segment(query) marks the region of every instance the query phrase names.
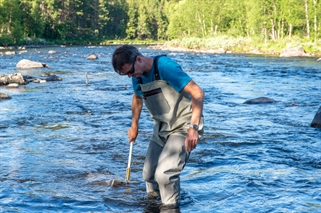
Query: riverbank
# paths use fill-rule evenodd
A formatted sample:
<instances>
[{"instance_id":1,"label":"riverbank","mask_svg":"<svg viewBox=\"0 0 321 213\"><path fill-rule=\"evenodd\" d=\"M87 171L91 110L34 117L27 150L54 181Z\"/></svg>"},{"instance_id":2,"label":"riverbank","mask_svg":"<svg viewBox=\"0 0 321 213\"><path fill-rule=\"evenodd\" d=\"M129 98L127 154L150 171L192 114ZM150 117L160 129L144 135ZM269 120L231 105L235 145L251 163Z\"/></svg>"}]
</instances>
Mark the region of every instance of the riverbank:
<instances>
[{"instance_id":1,"label":"riverbank","mask_svg":"<svg viewBox=\"0 0 321 213\"><path fill-rule=\"evenodd\" d=\"M317 57L321 57L321 41L314 42L308 41L298 38L289 39L289 38L274 41L270 40L265 42L258 39L241 37L235 38L230 37L226 36L218 36L211 38L186 38L178 39L167 41L162 44L155 47L156 48L167 49L172 50L200 52L213 53L227 53L250 54L279 55L280 55L283 50L291 48L302 47L307 56Z\"/></svg>"},{"instance_id":2,"label":"riverbank","mask_svg":"<svg viewBox=\"0 0 321 213\"><path fill-rule=\"evenodd\" d=\"M0 51L8 49L17 49L38 48L52 46L61 46L106 45L119 45L123 44L142 45L147 45L154 49L168 50L172 51L195 52L221 54L227 53L246 54L278 55L285 49L291 48L302 47L305 56L317 57L321 57L321 40L314 42L305 40L297 37L280 39L278 40L272 40L262 41L262 39L256 38L242 37L216 36L217 37L205 38L187 38L175 39L167 41L141 40L116 40L94 41L90 41L79 43L56 41L52 43L47 42L24 45L19 47L0 47Z\"/></svg>"}]
</instances>

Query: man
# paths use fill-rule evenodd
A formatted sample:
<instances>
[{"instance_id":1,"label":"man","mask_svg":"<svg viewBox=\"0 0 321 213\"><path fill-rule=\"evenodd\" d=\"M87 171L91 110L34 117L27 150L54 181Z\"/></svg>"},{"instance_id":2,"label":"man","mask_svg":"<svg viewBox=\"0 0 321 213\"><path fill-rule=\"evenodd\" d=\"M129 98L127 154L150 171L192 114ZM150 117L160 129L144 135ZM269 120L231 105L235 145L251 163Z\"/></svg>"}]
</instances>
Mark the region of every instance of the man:
<instances>
[{"instance_id":1,"label":"man","mask_svg":"<svg viewBox=\"0 0 321 213\"><path fill-rule=\"evenodd\" d=\"M146 182L146 190L150 198L151 197L160 195L163 206L174 208L179 206L180 202L180 174L184 167L189 157L190 152L196 147L199 137L199 133L203 128L203 121L202 114L204 94L201 88L182 70L181 66L167 56L162 56L154 58L145 56L140 53L136 47L129 45L124 45L117 48L114 52L112 58L112 64L114 69L118 74L132 77L132 82L134 93L132 100L132 124L128 131L129 142L134 142L137 138L139 126L139 120L142 108L144 102L149 111L154 123L153 135L148 148L143 170L143 177Z\"/></svg>"}]
</instances>

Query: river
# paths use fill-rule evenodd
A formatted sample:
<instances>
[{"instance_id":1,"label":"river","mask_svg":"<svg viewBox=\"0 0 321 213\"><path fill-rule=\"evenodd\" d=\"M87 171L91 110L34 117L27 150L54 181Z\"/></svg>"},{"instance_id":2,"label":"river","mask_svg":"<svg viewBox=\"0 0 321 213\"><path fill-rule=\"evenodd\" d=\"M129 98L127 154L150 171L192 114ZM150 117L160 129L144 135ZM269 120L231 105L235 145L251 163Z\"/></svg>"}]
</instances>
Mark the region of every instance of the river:
<instances>
[{"instance_id":1,"label":"river","mask_svg":"<svg viewBox=\"0 0 321 213\"><path fill-rule=\"evenodd\" d=\"M51 72L62 78L62 82L30 83L15 89L0 87L0 92L10 95L13 99L0 101L0 212L148 212L151 206L145 195L145 185L142 179L142 167L153 124L145 107L141 115L139 136L133 148L131 171L131 180L139 183L118 187L112 187L107 184L114 179L125 180L129 146L127 139L127 130L131 123L131 99L132 93L131 80L114 72L111 65L111 55L116 46L66 46L68 47L28 48L26 53L0 57L0 74L11 74L17 72L27 75L38 77L47 72ZM321 130L309 126L321 103L321 70L316 58L281 58L274 56L226 54L220 55L212 54L156 50L140 45L141 52L148 55L166 54L180 63L185 71L202 87L205 93L204 111L205 123L205 132L197 147L191 154L190 159L181 176L182 202L180 209L182 213L225 212L321 212ZM18 70L15 66L22 58L47 63L51 68ZM275 99L276 103L251 105L243 103L247 100L263 96ZM86 60L87 56L92 53L98 55L98 60ZM55 50L56 54L49 54L48 50ZM89 78L86 86L86 74Z\"/></svg>"}]
</instances>

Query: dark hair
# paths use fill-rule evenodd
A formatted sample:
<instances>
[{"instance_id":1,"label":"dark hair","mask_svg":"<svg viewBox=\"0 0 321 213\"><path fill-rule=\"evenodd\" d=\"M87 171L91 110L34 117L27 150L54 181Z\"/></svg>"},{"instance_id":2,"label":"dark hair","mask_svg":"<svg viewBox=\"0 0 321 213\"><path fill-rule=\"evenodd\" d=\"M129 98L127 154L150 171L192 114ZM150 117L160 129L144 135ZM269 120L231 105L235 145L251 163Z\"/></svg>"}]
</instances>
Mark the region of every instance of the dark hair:
<instances>
[{"instance_id":1,"label":"dark hair","mask_svg":"<svg viewBox=\"0 0 321 213\"><path fill-rule=\"evenodd\" d=\"M122 66L127 63L133 63L136 56L138 55L142 55L138 50L136 47L129 45L126 44L119 47L115 50L112 56L112 64L115 71L119 73L119 70L121 70Z\"/></svg>"}]
</instances>

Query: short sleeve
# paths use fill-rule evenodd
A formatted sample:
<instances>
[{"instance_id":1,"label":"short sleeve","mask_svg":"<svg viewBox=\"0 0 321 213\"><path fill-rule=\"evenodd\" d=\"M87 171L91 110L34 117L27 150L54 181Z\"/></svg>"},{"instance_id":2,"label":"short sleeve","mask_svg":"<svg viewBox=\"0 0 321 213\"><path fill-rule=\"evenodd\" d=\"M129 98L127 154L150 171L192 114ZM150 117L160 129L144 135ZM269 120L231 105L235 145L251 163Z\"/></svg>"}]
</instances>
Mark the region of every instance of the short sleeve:
<instances>
[{"instance_id":1,"label":"short sleeve","mask_svg":"<svg viewBox=\"0 0 321 213\"><path fill-rule=\"evenodd\" d=\"M179 64L175 61L168 57L160 57L158 63L159 74L161 79L164 80L178 92L179 92L192 80L190 76L185 72L184 72Z\"/></svg>"}]
</instances>

